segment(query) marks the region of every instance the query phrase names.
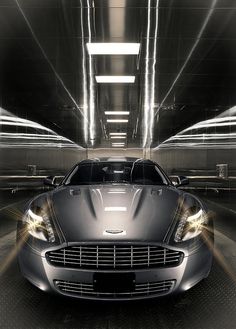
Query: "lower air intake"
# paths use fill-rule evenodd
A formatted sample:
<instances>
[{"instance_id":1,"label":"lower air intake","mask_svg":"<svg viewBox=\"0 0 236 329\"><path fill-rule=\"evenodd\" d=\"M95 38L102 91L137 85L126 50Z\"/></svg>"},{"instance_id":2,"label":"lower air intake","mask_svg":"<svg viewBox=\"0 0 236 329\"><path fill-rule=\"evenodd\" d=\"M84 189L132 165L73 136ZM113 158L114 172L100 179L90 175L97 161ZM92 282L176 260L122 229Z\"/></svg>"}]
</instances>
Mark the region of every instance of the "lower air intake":
<instances>
[{"instance_id":1,"label":"lower air intake","mask_svg":"<svg viewBox=\"0 0 236 329\"><path fill-rule=\"evenodd\" d=\"M155 282L136 283L134 291L130 292L122 292L116 293L96 291L95 292L93 284L89 283L74 282L68 281L59 280L55 280L54 282L57 289L63 293L69 295L73 295L79 297L113 299L111 298L118 299L123 299L127 298L128 299L140 297L150 296L154 296L163 295L169 293L173 289L175 284L175 280L166 280Z\"/></svg>"}]
</instances>

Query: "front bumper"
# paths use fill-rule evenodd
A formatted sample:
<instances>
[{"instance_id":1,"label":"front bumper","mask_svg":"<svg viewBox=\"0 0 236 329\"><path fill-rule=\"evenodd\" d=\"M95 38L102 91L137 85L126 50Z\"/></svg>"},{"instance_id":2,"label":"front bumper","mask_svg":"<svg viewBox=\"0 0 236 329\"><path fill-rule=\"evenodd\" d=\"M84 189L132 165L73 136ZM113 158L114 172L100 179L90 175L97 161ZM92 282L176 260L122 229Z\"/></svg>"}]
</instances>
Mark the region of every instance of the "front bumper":
<instances>
[{"instance_id":1,"label":"front bumper","mask_svg":"<svg viewBox=\"0 0 236 329\"><path fill-rule=\"evenodd\" d=\"M210 271L212 263L212 254L206 244L202 243L197 251L184 257L180 265L167 268L158 268L142 269L131 271L135 274L134 291L130 292L122 292L116 293L96 291L94 287L94 274L98 272L101 273L119 273L122 281L122 273L126 273L131 272L126 270L112 270L102 271L56 267L50 264L45 257L45 251L41 254L32 249L30 245L25 244L19 253L19 264L23 276L40 289L44 291L57 293L63 295L79 298L89 299L112 300L128 300L149 298L167 295L182 292L188 290L208 275Z\"/></svg>"}]
</instances>

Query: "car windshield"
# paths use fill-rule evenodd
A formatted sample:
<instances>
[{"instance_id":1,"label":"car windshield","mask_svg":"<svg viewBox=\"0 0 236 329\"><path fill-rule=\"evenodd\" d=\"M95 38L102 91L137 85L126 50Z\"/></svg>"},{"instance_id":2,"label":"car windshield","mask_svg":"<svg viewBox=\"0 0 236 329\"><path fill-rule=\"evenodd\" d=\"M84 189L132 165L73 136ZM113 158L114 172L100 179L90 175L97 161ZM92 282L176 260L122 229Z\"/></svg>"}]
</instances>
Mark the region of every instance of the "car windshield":
<instances>
[{"instance_id":1,"label":"car windshield","mask_svg":"<svg viewBox=\"0 0 236 329\"><path fill-rule=\"evenodd\" d=\"M72 172L68 177L64 183L66 185L88 185L95 184L118 183L122 183L148 185L167 185L168 183L166 178L155 164L150 164L127 162L97 162L93 163L79 164Z\"/></svg>"}]
</instances>

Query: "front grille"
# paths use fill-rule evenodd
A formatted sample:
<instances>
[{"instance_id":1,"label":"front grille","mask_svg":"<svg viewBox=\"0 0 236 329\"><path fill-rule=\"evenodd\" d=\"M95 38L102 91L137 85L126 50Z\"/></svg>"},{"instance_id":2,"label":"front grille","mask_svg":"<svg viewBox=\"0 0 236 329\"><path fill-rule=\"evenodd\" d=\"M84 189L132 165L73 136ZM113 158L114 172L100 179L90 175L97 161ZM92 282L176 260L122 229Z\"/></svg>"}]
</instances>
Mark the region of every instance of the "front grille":
<instances>
[{"instance_id":1,"label":"front grille","mask_svg":"<svg viewBox=\"0 0 236 329\"><path fill-rule=\"evenodd\" d=\"M183 253L178 251L168 249L163 247L157 246L129 245L77 245L75 246L71 246L51 251L46 253L46 257L49 263L56 266L71 268L92 269L99 269L103 270L110 269L135 269L154 268L176 266L180 264L183 258Z\"/></svg>"},{"instance_id":2,"label":"front grille","mask_svg":"<svg viewBox=\"0 0 236 329\"><path fill-rule=\"evenodd\" d=\"M155 282L136 283L135 288L133 292L121 292L117 293L105 292L98 292L94 290L93 284L89 283L74 282L59 280L55 280L54 282L57 289L66 294L70 295L74 295L80 297L103 298L129 298L142 297L154 295L163 295L169 293L173 289L175 284L175 280L167 280Z\"/></svg>"}]
</instances>

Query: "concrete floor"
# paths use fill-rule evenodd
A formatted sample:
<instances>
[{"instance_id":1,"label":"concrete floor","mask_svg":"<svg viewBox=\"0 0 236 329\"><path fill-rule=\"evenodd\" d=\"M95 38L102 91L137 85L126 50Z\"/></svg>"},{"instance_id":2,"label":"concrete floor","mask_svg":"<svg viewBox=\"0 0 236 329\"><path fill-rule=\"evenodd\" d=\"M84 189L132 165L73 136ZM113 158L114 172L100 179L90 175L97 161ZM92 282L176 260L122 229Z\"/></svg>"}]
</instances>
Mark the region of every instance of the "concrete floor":
<instances>
[{"instance_id":1,"label":"concrete floor","mask_svg":"<svg viewBox=\"0 0 236 329\"><path fill-rule=\"evenodd\" d=\"M215 249L223 258L223 265L215 260L211 274L208 278L184 294L177 296L138 302L114 302L110 303L98 302L88 302L45 294L23 279L19 272L15 257L0 276L0 328L37 329L75 328L114 329L127 328L167 328L176 329L180 328L203 329L231 329L236 328L236 276L234 277L236 270L236 230L235 195L219 193L203 194L201 196L206 199L210 208L216 213L216 238ZM14 218L26 201L35 192L18 192L14 194L7 192L2 192L1 199L0 224L0 266L4 265L14 247L16 221Z\"/></svg>"}]
</instances>

